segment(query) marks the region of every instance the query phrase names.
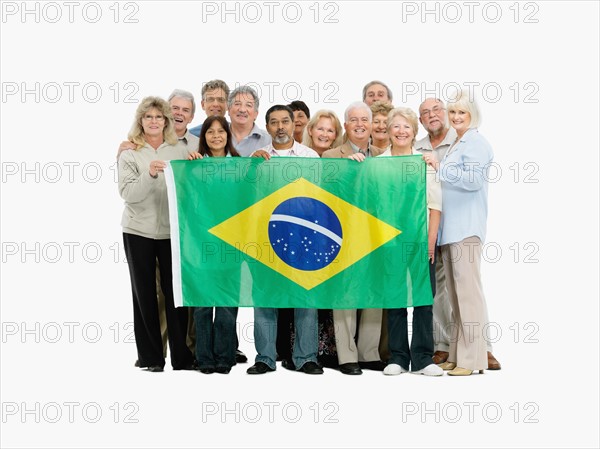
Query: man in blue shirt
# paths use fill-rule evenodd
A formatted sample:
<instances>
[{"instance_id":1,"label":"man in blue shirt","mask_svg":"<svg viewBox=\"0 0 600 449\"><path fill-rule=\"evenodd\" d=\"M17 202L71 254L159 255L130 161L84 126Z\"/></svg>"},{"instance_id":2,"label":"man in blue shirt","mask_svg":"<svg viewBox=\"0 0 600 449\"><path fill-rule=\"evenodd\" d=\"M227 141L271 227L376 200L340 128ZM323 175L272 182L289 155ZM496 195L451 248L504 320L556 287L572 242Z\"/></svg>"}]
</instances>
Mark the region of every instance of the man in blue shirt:
<instances>
[{"instance_id":1,"label":"man in blue shirt","mask_svg":"<svg viewBox=\"0 0 600 449\"><path fill-rule=\"evenodd\" d=\"M264 130L259 128L255 123L258 114L259 102L259 98L255 90L248 86L241 86L232 91L228 99L228 112L231 124L230 128L232 133L233 141L233 145L241 156L245 157L250 156L253 152L270 144L272 140L270 135Z\"/></svg>"},{"instance_id":2,"label":"man in blue shirt","mask_svg":"<svg viewBox=\"0 0 600 449\"><path fill-rule=\"evenodd\" d=\"M216 79L204 83L202 89L201 94L202 98L201 102L201 106L207 116L218 115L224 117L227 109L227 101L229 97L230 90L227 84L222 80ZM202 123L189 130L192 134L199 137L200 132L202 127Z\"/></svg>"}]
</instances>

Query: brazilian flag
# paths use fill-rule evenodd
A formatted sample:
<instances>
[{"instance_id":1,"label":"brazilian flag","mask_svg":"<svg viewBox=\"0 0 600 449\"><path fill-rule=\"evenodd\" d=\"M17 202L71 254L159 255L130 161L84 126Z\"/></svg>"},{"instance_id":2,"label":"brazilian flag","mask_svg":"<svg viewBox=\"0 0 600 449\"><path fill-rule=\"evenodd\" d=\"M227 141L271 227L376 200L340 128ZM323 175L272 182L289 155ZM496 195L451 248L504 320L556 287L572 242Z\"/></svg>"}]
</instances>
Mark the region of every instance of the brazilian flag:
<instances>
[{"instance_id":1,"label":"brazilian flag","mask_svg":"<svg viewBox=\"0 0 600 449\"><path fill-rule=\"evenodd\" d=\"M369 158L361 163L346 159L280 158L208 158L192 161L172 161L165 173L168 188L173 260L173 281L176 306L230 306L339 309L408 307L432 304L427 255L427 235L425 165L420 156Z\"/></svg>"}]
</instances>

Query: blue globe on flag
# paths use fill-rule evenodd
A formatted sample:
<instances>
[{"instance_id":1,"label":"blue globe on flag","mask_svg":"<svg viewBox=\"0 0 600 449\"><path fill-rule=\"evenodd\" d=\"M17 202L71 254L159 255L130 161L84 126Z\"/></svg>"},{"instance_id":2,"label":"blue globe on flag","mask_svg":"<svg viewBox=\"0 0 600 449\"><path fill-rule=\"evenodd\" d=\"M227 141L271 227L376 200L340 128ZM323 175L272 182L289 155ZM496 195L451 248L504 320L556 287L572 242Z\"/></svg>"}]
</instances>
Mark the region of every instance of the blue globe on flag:
<instances>
[{"instance_id":1,"label":"blue globe on flag","mask_svg":"<svg viewBox=\"0 0 600 449\"><path fill-rule=\"evenodd\" d=\"M310 271L321 269L331 264L339 253L342 243L342 229L340 221L332 209L324 203L313 198L305 197L294 197L286 200L277 206L270 217L268 234L271 245L278 257L291 267L301 270Z\"/></svg>"}]
</instances>

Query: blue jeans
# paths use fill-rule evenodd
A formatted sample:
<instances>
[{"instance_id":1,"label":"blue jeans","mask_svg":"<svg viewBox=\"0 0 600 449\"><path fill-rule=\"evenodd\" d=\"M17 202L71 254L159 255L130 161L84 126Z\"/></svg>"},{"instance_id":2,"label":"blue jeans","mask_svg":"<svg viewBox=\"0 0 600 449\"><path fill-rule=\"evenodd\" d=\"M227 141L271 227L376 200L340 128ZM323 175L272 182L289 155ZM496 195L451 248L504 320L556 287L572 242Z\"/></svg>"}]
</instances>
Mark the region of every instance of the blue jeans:
<instances>
[{"instance_id":1,"label":"blue jeans","mask_svg":"<svg viewBox=\"0 0 600 449\"><path fill-rule=\"evenodd\" d=\"M317 363L318 339L318 309L294 309L294 319L296 334L292 355L292 361L298 370L306 363L310 361ZM278 309L274 308L254 308L254 330L255 346L257 351L256 362L262 362L268 365L271 369L276 369L276 347L277 327Z\"/></svg>"},{"instance_id":2,"label":"blue jeans","mask_svg":"<svg viewBox=\"0 0 600 449\"><path fill-rule=\"evenodd\" d=\"M196 358L200 368L219 367L224 367L231 368L235 363L235 351L237 346L236 327L236 321L238 308L230 307L214 307L215 314L213 323L213 307L199 307L194 309L194 318L196 330Z\"/></svg>"}]
</instances>

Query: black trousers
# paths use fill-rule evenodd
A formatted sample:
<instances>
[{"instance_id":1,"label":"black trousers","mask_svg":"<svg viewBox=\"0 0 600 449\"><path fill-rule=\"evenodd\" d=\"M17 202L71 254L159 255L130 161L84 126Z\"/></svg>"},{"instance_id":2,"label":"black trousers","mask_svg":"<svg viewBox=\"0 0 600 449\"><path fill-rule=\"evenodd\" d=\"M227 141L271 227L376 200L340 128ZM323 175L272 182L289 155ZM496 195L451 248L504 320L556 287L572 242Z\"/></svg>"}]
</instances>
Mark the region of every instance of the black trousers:
<instances>
[{"instance_id":1,"label":"black trousers","mask_svg":"<svg viewBox=\"0 0 600 449\"><path fill-rule=\"evenodd\" d=\"M165 298L165 306L169 347L171 355L171 364L174 369L180 369L193 363L193 356L186 344L186 340L188 321L188 307L175 308L173 297L171 247L169 239L156 240L139 236L133 234L123 233L124 247L128 263L132 288L134 321L134 332L140 367L159 366L164 367L165 363L160 326L157 300L156 273L156 265L157 259L160 272L160 285Z\"/></svg>"}]
</instances>

